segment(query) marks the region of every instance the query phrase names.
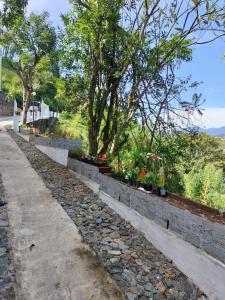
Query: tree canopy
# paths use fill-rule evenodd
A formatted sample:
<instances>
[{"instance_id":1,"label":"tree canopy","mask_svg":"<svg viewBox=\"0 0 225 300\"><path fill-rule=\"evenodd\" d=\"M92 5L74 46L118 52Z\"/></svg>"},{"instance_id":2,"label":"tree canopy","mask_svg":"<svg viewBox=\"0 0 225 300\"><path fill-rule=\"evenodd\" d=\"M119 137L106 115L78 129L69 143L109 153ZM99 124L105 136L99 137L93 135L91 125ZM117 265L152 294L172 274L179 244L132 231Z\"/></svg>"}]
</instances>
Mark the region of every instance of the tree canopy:
<instances>
[{"instance_id":1,"label":"tree canopy","mask_svg":"<svg viewBox=\"0 0 225 300\"><path fill-rule=\"evenodd\" d=\"M65 80L68 84L68 95L74 99L74 106L81 106L87 111L89 122L89 152L92 156L98 153L104 153L109 150L114 154L126 142L127 136L124 132L131 121L140 120L152 130L152 140L158 130L166 130L176 127L170 114L178 113L179 109L191 111L199 107L201 100L197 94L189 101L184 101L181 96L181 92L186 88L197 85L189 80L178 80L176 71L182 61L189 61L192 57L192 46L199 44L204 44L224 35L224 9L218 1L173 1L169 2L151 1L127 1L117 0L85 1L77 0L71 2L73 6L70 12L63 17L65 29L61 37L62 63L66 75ZM150 142L150 148L153 141Z\"/></svg>"},{"instance_id":2,"label":"tree canopy","mask_svg":"<svg viewBox=\"0 0 225 300\"><path fill-rule=\"evenodd\" d=\"M9 27L13 27L14 25L14 21L20 19L21 21L24 16L24 12L26 7L28 3L28 0L4 0L3 3L3 8L0 12L0 16L1 24L4 26Z\"/></svg>"},{"instance_id":3,"label":"tree canopy","mask_svg":"<svg viewBox=\"0 0 225 300\"><path fill-rule=\"evenodd\" d=\"M51 82L53 73L58 71L57 70L56 41L57 39L55 29L48 21L48 12L44 12L38 15L32 13L30 16L26 17L22 20L16 20L14 26L10 28L3 28L1 33L0 42L6 48L5 55L5 59L7 63L20 79L23 89L23 112L24 118L28 107L31 94L38 89L40 85L46 84L47 82Z\"/></svg>"}]
</instances>

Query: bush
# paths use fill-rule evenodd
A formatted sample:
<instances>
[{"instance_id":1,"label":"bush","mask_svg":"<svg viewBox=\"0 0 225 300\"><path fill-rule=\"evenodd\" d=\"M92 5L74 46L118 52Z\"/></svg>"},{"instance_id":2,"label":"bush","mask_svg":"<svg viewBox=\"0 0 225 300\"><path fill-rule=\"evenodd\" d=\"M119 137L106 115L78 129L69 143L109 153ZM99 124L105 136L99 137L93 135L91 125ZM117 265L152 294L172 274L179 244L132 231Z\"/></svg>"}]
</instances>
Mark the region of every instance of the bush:
<instances>
[{"instance_id":1,"label":"bush","mask_svg":"<svg viewBox=\"0 0 225 300\"><path fill-rule=\"evenodd\" d=\"M87 127L87 123L85 117L80 113L74 113L62 112L59 120L55 125L54 129L51 130L57 135L62 136L66 138L73 139L81 139L83 142L83 149L85 153L87 149L88 140L87 137L88 136Z\"/></svg>"},{"instance_id":2,"label":"bush","mask_svg":"<svg viewBox=\"0 0 225 300\"><path fill-rule=\"evenodd\" d=\"M211 163L202 168L199 166L194 166L192 170L188 174L184 175L185 192L185 196L190 198L200 203L216 208L221 209L225 209L225 197L223 185L224 185L223 180L223 169L218 169Z\"/></svg>"}]
</instances>

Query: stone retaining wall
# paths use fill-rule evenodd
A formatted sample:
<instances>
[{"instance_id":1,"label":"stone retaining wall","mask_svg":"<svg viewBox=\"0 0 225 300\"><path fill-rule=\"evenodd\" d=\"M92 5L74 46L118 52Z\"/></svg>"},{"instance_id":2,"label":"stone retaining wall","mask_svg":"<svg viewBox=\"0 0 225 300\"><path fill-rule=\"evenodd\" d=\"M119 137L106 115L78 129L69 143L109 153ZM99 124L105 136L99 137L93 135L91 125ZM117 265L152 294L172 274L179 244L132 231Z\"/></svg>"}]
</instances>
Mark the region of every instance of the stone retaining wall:
<instances>
[{"instance_id":1,"label":"stone retaining wall","mask_svg":"<svg viewBox=\"0 0 225 300\"><path fill-rule=\"evenodd\" d=\"M0 116L12 116L13 114L13 101L9 101L7 98L6 94L4 92L0 91Z\"/></svg>"},{"instance_id":2,"label":"stone retaining wall","mask_svg":"<svg viewBox=\"0 0 225 300\"><path fill-rule=\"evenodd\" d=\"M201 249L222 262L225 263L225 225L208 220L207 218L196 215L185 209L179 208L164 201L159 197L155 195L145 193L130 187L110 177L100 173L97 167L91 165L74 159L68 158L68 167L80 174L89 178L96 182L100 185L100 189L107 193L115 199L122 202L126 205L140 213L142 215L154 221L164 227L176 233L186 241Z\"/></svg>"}]
</instances>

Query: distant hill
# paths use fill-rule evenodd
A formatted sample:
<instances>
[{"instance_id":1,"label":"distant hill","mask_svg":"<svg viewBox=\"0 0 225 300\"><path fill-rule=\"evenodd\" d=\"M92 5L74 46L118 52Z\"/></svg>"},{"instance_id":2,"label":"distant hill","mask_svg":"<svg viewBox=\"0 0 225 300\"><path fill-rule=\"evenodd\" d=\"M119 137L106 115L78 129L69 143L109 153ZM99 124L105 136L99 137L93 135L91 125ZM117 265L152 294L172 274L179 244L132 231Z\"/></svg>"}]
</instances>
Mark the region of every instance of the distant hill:
<instances>
[{"instance_id":1,"label":"distant hill","mask_svg":"<svg viewBox=\"0 0 225 300\"><path fill-rule=\"evenodd\" d=\"M216 128L212 128L204 129L200 128L199 131L204 132L210 135L211 136L225 136L225 125L224 127Z\"/></svg>"}]
</instances>

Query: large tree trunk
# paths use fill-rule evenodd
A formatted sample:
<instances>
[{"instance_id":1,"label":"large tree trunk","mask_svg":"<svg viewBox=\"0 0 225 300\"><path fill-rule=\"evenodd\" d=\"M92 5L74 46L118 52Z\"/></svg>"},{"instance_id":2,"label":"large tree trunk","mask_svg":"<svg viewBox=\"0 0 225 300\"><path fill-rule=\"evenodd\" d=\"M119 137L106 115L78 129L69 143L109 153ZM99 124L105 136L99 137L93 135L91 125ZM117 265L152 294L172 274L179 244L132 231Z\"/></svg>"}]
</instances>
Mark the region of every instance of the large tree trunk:
<instances>
[{"instance_id":1,"label":"large tree trunk","mask_svg":"<svg viewBox=\"0 0 225 300\"><path fill-rule=\"evenodd\" d=\"M26 116L28 109L29 105L30 93L31 95L29 88L25 87L23 87L23 104L22 119L22 124L26 124Z\"/></svg>"},{"instance_id":2,"label":"large tree trunk","mask_svg":"<svg viewBox=\"0 0 225 300\"><path fill-rule=\"evenodd\" d=\"M98 146L97 138L96 125L94 113L94 106L95 90L97 82L97 68L95 65L94 69L90 87L89 86L88 105L88 113L89 117L88 134L89 147L89 151L88 151L90 156L97 156Z\"/></svg>"},{"instance_id":3,"label":"large tree trunk","mask_svg":"<svg viewBox=\"0 0 225 300\"><path fill-rule=\"evenodd\" d=\"M102 147L100 151L100 154L105 154L107 151L109 147L109 146L113 139L115 134L115 131L113 130L115 121L113 117L113 113L115 114L116 109L118 108L117 105L117 93L116 95L117 89L117 85L115 85L115 86L111 93L110 102L108 109L108 112L105 125L102 131L103 135L102 142L103 143ZM116 119L116 123L118 122Z\"/></svg>"},{"instance_id":4,"label":"large tree trunk","mask_svg":"<svg viewBox=\"0 0 225 300\"><path fill-rule=\"evenodd\" d=\"M96 156L98 151L98 145L97 134L95 128L96 127L91 127L90 125L88 131L89 147L89 155L92 156Z\"/></svg>"}]
</instances>

